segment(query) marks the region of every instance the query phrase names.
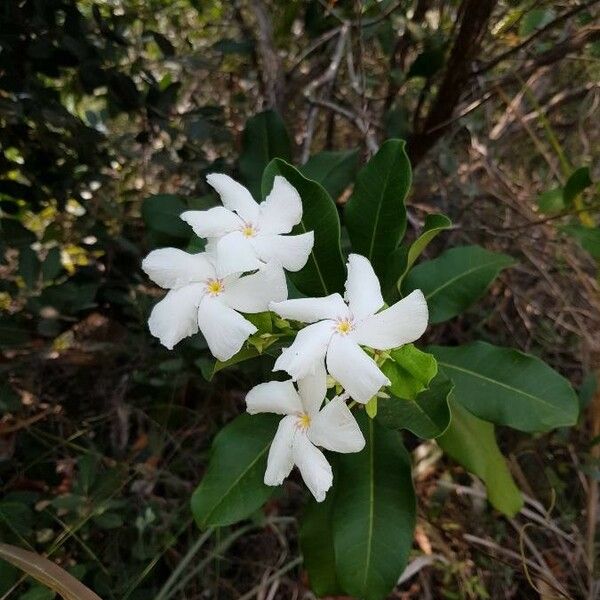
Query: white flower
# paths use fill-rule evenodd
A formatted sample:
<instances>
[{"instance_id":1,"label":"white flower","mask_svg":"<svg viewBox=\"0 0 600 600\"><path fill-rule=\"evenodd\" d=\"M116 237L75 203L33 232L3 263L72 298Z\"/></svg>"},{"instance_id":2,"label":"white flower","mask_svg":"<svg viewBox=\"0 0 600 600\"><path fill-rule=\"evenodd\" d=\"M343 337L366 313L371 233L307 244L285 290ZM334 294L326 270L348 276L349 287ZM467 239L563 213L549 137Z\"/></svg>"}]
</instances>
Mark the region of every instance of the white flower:
<instances>
[{"instance_id":1,"label":"white flower","mask_svg":"<svg viewBox=\"0 0 600 600\"><path fill-rule=\"evenodd\" d=\"M207 250L215 253L219 276L225 276L232 273L255 270L265 263L274 261L289 271L298 271L306 264L314 243L314 235L312 231L298 235L280 235L291 232L292 228L300 222L302 217L302 204L298 192L283 176L276 176L271 191L263 203L258 204L247 189L227 175L214 173L207 176L207 181L220 195L223 205L204 211L187 211L181 214L181 218L188 223L199 237L208 239Z\"/></svg>"},{"instance_id":2,"label":"white flower","mask_svg":"<svg viewBox=\"0 0 600 600\"><path fill-rule=\"evenodd\" d=\"M356 254L350 254L348 261L348 275L345 287L345 300L337 293L321 298L303 298L270 303L270 308L283 318L312 324L300 330L291 346L285 349L276 361L274 370L285 370L296 380L310 374L326 355L327 370L343 387L354 400L365 403L379 391L380 387L391 384L372 358L361 349L360 345L379 350L388 350L414 341L424 333L428 320L427 304L421 291L417 290L385 310L377 312L384 305L379 282L368 259Z\"/></svg>"},{"instance_id":3,"label":"white flower","mask_svg":"<svg viewBox=\"0 0 600 600\"><path fill-rule=\"evenodd\" d=\"M332 469L324 455L316 446L340 453L349 453L361 451L365 444L363 435L354 417L341 396L336 397L319 410L326 393L326 374L322 362L312 374L298 380L297 392L291 380L281 382L273 381L257 385L246 395L247 411L251 414L269 412L285 415L280 423L270 448L264 480L266 485L279 486L296 465L310 491L318 502L322 502L333 481Z\"/></svg>"},{"instance_id":4,"label":"white flower","mask_svg":"<svg viewBox=\"0 0 600 600\"><path fill-rule=\"evenodd\" d=\"M253 274L242 277L231 275L224 278L218 276L212 258L205 253L191 254L175 248L165 248L153 251L143 260L142 267L149 277L160 286L170 290L162 300L154 306L149 319L149 327L152 334L160 339L161 343L170 349L182 339L201 331L206 339L209 349L216 358L222 361L227 360L239 351L248 337L257 331L256 327L239 313L256 313L268 310L269 301L275 299L282 300L287 298L287 289L283 271L278 266L266 265Z\"/></svg>"}]
</instances>

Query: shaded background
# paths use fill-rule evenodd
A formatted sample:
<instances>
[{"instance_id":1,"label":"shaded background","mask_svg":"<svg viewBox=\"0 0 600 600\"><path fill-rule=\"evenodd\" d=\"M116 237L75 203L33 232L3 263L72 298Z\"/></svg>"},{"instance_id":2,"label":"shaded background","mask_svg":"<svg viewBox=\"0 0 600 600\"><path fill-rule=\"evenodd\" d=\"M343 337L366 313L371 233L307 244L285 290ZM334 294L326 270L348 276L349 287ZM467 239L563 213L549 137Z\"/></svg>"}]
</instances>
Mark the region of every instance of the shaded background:
<instances>
[{"instance_id":1,"label":"shaded background","mask_svg":"<svg viewBox=\"0 0 600 600\"><path fill-rule=\"evenodd\" d=\"M600 400L594 397L600 321L597 261L600 257L599 202L600 2L453 0L311 1L114 0L110 1L6 0L0 10L0 539L51 556L105 599L166 598L311 598L299 558L295 518L303 506L304 492L295 476L251 523L215 531L200 547L188 500L201 477L213 434L243 409L243 394L271 370L269 359L253 361L209 379L210 359L200 335L167 352L147 333L146 319L160 293L139 270L142 256L153 247L171 245L198 251L200 245L177 215L187 208L207 208L216 202L203 178L210 171L228 172L256 191L263 167L276 154L301 165L318 152L335 150L338 167L329 185L341 208L347 198L357 169L387 136L406 138L416 178L409 202L409 237L432 211L448 213L456 225L427 249L431 257L455 243L475 243L513 255L519 264L504 272L483 303L429 335L428 342L456 343L478 338L520 348L544 358L581 389L582 419L576 428L533 437L498 429L514 478L532 501L514 521L502 518L487 506L483 486L442 456L435 444L407 437L421 506L409 574L390 598L562 598L539 576L549 572L573 598L598 598L598 575L595 571ZM38 600L54 596L0 562L0 597Z\"/></svg>"}]
</instances>

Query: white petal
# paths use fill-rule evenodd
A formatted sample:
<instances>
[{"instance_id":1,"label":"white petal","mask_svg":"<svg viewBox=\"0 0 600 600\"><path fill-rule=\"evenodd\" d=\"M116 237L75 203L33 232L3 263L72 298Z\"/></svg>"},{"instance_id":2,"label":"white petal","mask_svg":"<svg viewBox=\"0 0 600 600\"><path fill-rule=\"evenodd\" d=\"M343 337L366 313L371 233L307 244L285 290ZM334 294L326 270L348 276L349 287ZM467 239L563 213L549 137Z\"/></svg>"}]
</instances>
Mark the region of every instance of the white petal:
<instances>
[{"instance_id":1,"label":"white petal","mask_svg":"<svg viewBox=\"0 0 600 600\"><path fill-rule=\"evenodd\" d=\"M302 403L298 394L293 385L292 380L282 382L274 381L259 384L250 390L246 396L247 412L251 414L263 413L267 412L285 415L303 413L303 408Z\"/></svg>"},{"instance_id":2,"label":"white petal","mask_svg":"<svg viewBox=\"0 0 600 600\"><path fill-rule=\"evenodd\" d=\"M241 315L216 298L205 295L198 309L198 321L199 327L206 339L210 351L216 358L222 361L228 360L240 350L249 336L257 331L256 327Z\"/></svg>"},{"instance_id":3,"label":"white petal","mask_svg":"<svg viewBox=\"0 0 600 600\"><path fill-rule=\"evenodd\" d=\"M239 273L258 269L262 264L256 256L255 250L246 237L240 231L235 231L224 236L217 242L216 253L216 263L217 271L220 277L224 277L233 273Z\"/></svg>"},{"instance_id":4,"label":"white petal","mask_svg":"<svg viewBox=\"0 0 600 600\"><path fill-rule=\"evenodd\" d=\"M298 432L294 440L293 447L293 461L298 467L305 483L315 498L317 502L321 502L325 499L326 493L332 485L333 481L333 475L331 467L327 460L321 451L312 444L305 433Z\"/></svg>"},{"instance_id":5,"label":"white petal","mask_svg":"<svg viewBox=\"0 0 600 600\"><path fill-rule=\"evenodd\" d=\"M358 254L350 254L347 262L348 274L345 286L345 299L348 303L351 311L356 319L362 319L367 316L372 315L380 309L384 304L379 281L368 259Z\"/></svg>"},{"instance_id":6,"label":"white petal","mask_svg":"<svg viewBox=\"0 0 600 600\"><path fill-rule=\"evenodd\" d=\"M390 385L389 381L379 368L373 359L366 354L350 336L336 335L332 337L327 353L327 368L329 372L344 388L347 393L356 401L362 403L367 403L371 397L375 395L383 385Z\"/></svg>"},{"instance_id":7,"label":"white petal","mask_svg":"<svg viewBox=\"0 0 600 600\"><path fill-rule=\"evenodd\" d=\"M259 206L245 187L225 174L212 173L206 176L207 181L219 194L225 208L237 212L244 221L256 224L259 218L260 212Z\"/></svg>"},{"instance_id":8,"label":"white petal","mask_svg":"<svg viewBox=\"0 0 600 600\"><path fill-rule=\"evenodd\" d=\"M296 433L297 416L286 416L280 422L269 451L266 471L264 477L264 482L266 485L273 486L281 485L292 469L294 464L293 455L293 444Z\"/></svg>"},{"instance_id":9,"label":"white petal","mask_svg":"<svg viewBox=\"0 0 600 600\"><path fill-rule=\"evenodd\" d=\"M271 261L276 261L282 265L288 271L296 272L300 270L304 267L308 260L314 244L314 233L312 231L298 235L258 235L250 240L258 256L266 262Z\"/></svg>"},{"instance_id":10,"label":"white petal","mask_svg":"<svg viewBox=\"0 0 600 600\"><path fill-rule=\"evenodd\" d=\"M266 265L254 274L248 275L238 278L226 285L222 297L223 301L230 307L245 313L255 313L269 310L269 302L275 300L284 300L287 296L287 286L284 272L279 265Z\"/></svg>"},{"instance_id":11,"label":"white petal","mask_svg":"<svg viewBox=\"0 0 600 600\"><path fill-rule=\"evenodd\" d=\"M315 298L301 298L271 303L269 308L283 318L309 323L313 323L325 319L332 319L343 318L348 315L348 307L344 302L340 294L335 293L325 297Z\"/></svg>"},{"instance_id":12,"label":"white petal","mask_svg":"<svg viewBox=\"0 0 600 600\"><path fill-rule=\"evenodd\" d=\"M161 341L163 345L170 349L184 338L197 333L198 325L197 308L201 301L205 290L204 284L192 284L169 291L163 299L154 306L148 321L150 332Z\"/></svg>"},{"instance_id":13,"label":"white petal","mask_svg":"<svg viewBox=\"0 0 600 600\"><path fill-rule=\"evenodd\" d=\"M265 201L260 204L260 215L258 224L261 232L270 233L289 233L295 225L301 221L302 215L302 204L300 196L296 189L283 177L278 175L274 179L273 186Z\"/></svg>"},{"instance_id":14,"label":"white petal","mask_svg":"<svg viewBox=\"0 0 600 600\"><path fill-rule=\"evenodd\" d=\"M243 226L243 220L233 212L224 207L219 206L203 211L187 211L181 214L180 218L190 225L196 235L202 238L219 237L238 229Z\"/></svg>"},{"instance_id":15,"label":"white petal","mask_svg":"<svg viewBox=\"0 0 600 600\"><path fill-rule=\"evenodd\" d=\"M379 313L369 317L357 324L352 336L359 344L381 350L391 349L416 340L424 333L428 322L428 309L426 301L421 290L415 290L405 298Z\"/></svg>"},{"instance_id":16,"label":"white petal","mask_svg":"<svg viewBox=\"0 0 600 600\"><path fill-rule=\"evenodd\" d=\"M273 371L282 370L287 372L296 380L316 372L323 360L327 350L327 346L333 333L334 321L322 321L311 325L300 330L291 346L283 350L275 363Z\"/></svg>"},{"instance_id":17,"label":"white petal","mask_svg":"<svg viewBox=\"0 0 600 600\"><path fill-rule=\"evenodd\" d=\"M327 375L323 359L316 365L314 373L305 376L297 380L298 391L302 402L304 411L311 417L317 413L323 402L327 391Z\"/></svg>"},{"instance_id":18,"label":"white petal","mask_svg":"<svg viewBox=\"0 0 600 600\"><path fill-rule=\"evenodd\" d=\"M193 282L198 282L215 276L215 271L210 261L204 253L191 254L175 248L165 248L151 251L142 262L142 268L153 281L163 288L178 288Z\"/></svg>"},{"instance_id":19,"label":"white petal","mask_svg":"<svg viewBox=\"0 0 600 600\"><path fill-rule=\"evenodd\" d=\"M365 439L353 415L343 399L336 397L331 402L327 403L319 413L313 417L308 432L309 439L316 445L335 452L346 453L358 452L365 446Z\"/></svg>"}]
</instances>

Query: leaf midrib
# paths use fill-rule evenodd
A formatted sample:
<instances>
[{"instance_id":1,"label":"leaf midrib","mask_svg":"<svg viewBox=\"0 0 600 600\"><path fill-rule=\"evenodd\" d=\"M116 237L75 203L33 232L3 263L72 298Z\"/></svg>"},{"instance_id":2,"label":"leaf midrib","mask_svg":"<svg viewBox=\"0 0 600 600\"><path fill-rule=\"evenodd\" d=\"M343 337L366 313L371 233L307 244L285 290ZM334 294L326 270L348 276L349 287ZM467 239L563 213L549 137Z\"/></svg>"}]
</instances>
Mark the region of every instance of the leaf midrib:
<instances>
[{"instance_id":1,"label":"leaf midrib","mask_svg":"<svg viewBox=\"0 0 600 600\"><path fill-rule=\"evenodd\" d=\"M374 225L372 233L370 246L368 258L372 263L372 258L377 230L380 217L381 208L383 203L383 198L387 189L391 171L391 169L387 169L383 190L380 196L380 201L377 208Z\"/></svg>"},{"instance_id":2,"label":"leaf midrib","mask_svg":"<svg viewBox=\"0 0 600 600\"><path fill-rule=\"evenodd\" d=\"M366 590L372 555L373 526L374 510L374 463L373 440L373 420L369 418L369 526L367 539L366 560L362 589Z\"/></svg>"},{"instance_id":3,"label":"leaf midrib","mask_svg":"<svg viewBox=\"0 0 600 600\"><path fill-rule=\"evenodd\" d=\"M317 260L314 254L314 243L313 245L313 250L311 250L310 255L313 261L320 281L326 296L330 294L326 284ZM309 233L304 223L304 219L301 219L300 224L304 233Z\"/></svg>"},{"instance_id":4,"label":"leaf midrib","mask_svg":"<svg viewBox=\"0 0 600 600\"><path fill-rule=\"evenodd\" d=\"M525 391L510 385L465 368L443 362L438 360L438 364L443 367L444 367L465 373L473 377L481 379L504 388L540 403L548 406L555 410L560 409L556 405L546 401L542 398L531 394Z\"/></svg>"}]
</instances>

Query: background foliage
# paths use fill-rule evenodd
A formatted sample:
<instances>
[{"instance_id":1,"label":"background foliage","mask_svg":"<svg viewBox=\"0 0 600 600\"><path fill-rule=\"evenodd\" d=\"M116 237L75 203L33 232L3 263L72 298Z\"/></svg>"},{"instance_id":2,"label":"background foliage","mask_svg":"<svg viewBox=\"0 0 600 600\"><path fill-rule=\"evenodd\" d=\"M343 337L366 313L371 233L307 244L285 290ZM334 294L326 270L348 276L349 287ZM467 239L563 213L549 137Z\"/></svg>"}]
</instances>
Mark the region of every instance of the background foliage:
<instances>
[{"instance_id":1,"label":"background foliage","mask_svg":"<svg viewBox=\"0 0 600 600\"><path fill-rule=\"evenodd\" d=\"M598 2L386 1L291 2L174 0L91 2L25 0L0 6L0 374L0 539L51 557L104 598L195 598L208 591L225 598L292 597L306 590L295 521L304 504L301 487L292 482L244 525L198 531L187 502L204 471L212 435L240 411L244 392L269 370L269 360L252 360L235 371L217 372L198 336L181 344L173 354L161 349L145 330L148 311L160 294L140 272L140 258L151 248L164 245L200 250L177 215L184 210L214 205L203 175L216 169L241 177L258 198L290 161L319 183L349 215L340 245L361 242L359 190L368 190L386 210L386 186L363 164L388 137L404 138L414 173L407 222L382 221L391 240L407 229L406 270L387 274L385 252L373 259L391 299L418 286L425 290L437 326L430 340L444 372L470 356L445 357L447 346L477 338L538 354L578 386L588 415L575 428L533 438L500 428L496 433L514 478L526 494L525 508L514 519L503 519L483 502L483 486L439 452L438 444L403 435L413 460L419 507L415 542L406 548L412 569L393 597L512 598L559 590L568 597L594 597L599 587L595 569L599 411L594 395L598 358L598 132ZM472 468L500 504L507 489L491 431L475 416L458 424L490 438L492 446ZM483 301L461 306L459 295L435 293L442 273L452 291L454 266L466 256L487 277L459 281ZM0 562L0 595L31 600L54 594ZM379 157L396 165L398 176L407 172L406 156L399 142L386 142ZM462 462L451 430L439 438L439 447ZM326 268L343 285L342 256ZM309 271L301 283L321 294L318 277ZM322 189L293 174L298 185L318 197ZM434 260L408 271L421 251ZM306 220L335 217L327 205ZM528 432L527 415L516 415L516 428ZM432 238L450 225L434 215L442 212L452 217L452 229ZM427 399L417 396L413 407L421 416ZM503 412L499 392L490 407ZM312 515L318 532L323 515Z\"/></svg>"}]
</instances>

